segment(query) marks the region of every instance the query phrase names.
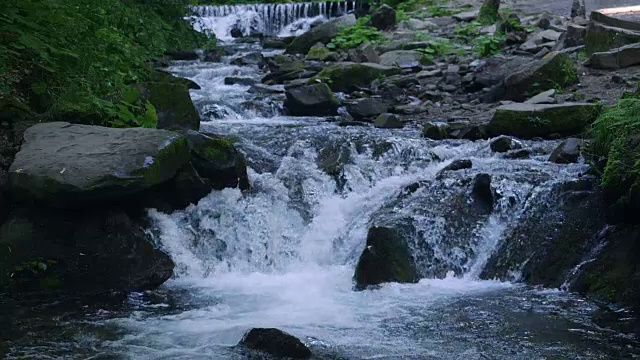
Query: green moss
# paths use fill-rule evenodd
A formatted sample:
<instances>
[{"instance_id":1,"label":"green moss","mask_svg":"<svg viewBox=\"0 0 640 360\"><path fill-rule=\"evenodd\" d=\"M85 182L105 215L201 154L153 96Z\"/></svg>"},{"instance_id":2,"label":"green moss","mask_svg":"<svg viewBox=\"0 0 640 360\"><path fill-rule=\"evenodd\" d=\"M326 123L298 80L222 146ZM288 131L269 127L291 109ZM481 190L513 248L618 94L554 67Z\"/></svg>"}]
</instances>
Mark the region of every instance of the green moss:
<instances>
[{"instance_id":1,"label":"green moss","mask_svg":"<svg viewBox=\"0 0 640 360\"><path fill-rule=\"evenodd\" d=\"M561 92L568 86L577 82L578 80L578 74L576 66L571 58L565 54L553 54L553 58L534 75L536 80L529 88L526 95L532 96L550 89L555 89Z\"/></svg>"},{"instance_id":2,"label":"green moss","mask_svg":"<svg viewBox=\"0 0 640 360\"><path fill-rule=\"evenodd\" d=\"M499 19L499 9L500 1L485 1L485 3L481 6L478 18L478 21L483 25L490 25L496 23Z\"/></svg>"},{"instance_id":3,"label":"green moss","mask_svg":"<svg viewBox=\"0 0 640 360\"><path fill-rule=\"evenodd\" d=\"M176 78L170 75L157 72L157 75L149 82L143 83L138 86L143 99L148 101L154 106L158 116L158 128L174 130L189 129L198 130L200 126L200 118L194 105L191 99L187 85L182 79Z\"/></svg>"},{"instance_id":4,"label":"green moss","mask_svg":"<svg viewBox=\"0 0 640 360\"><path fill-rule=\"evenodd\" d=\"M185 136L180 135L169 144L159 151L157 155L153 158L153 162L149 166L145 166L140 168L132 174L142 176L144 183L150 186L161 183L169 179L175 175L176 171L186 164L189 160L190 154L190 150L188 142Z\"/></svg>"},{"instance_id":5,"label":"green moss","mask_svg":"<svg viewBox=\"0 0 640 360\"><path fill-rule=\"evenodd\" d=\"M328 84L333 91L346 92L353 86L364 87L370 86L372 81L384 77L398 74L402 72L401 68L364 64L346 63L331 65L322 70L318 75L310 80L310 84L315 83L317 78L323 82Z\"/></svg>"},{"instance_id":6,"label":"green moss","mask_svg":"<svg viewBox=\"0 0 640 360\"><path fill-rule=\"evenodd\" d=\"M330 50L323 46L313 46L309 51L306 56L308 60L325 60L331 54Z\"/></svg>"}]
</instances>

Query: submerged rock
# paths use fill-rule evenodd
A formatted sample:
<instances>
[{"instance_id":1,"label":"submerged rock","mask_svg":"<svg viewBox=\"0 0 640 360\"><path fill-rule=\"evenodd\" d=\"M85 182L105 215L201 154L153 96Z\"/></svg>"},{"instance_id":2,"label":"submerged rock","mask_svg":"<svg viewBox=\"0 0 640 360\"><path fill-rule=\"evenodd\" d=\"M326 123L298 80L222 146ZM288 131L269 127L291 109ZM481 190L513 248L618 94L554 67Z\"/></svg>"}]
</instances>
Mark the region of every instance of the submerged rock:
<instances>
[{"instance_id":1,"label":"submerged rock","mask_svg":"<svg viewBox=\"0 0 640 360\"><path fill-rule=\"evenodd\" d=\"M510 135L525 139L530 139L535 137L550 138L557 136L563 136L581 133L587 125L591 124L598 116L602 107L598 104L582 103L547 104L518 104L513 104L500 106L488 124L487 129L492 136L505 135Z\"/></svg>"},{"instance_id":2,"label":"submerged rock","mask_svg":"<svg viewBox=\"0 0 640 360\"><path fill-rule=\"evenodd\" d=\"M407 243L398 234L395 230L384 227L372 227L368 233L365 247L358 261L355 271L354 279L356 283L356 289L362 290L370 286L388 282L411 283L418 282L419 277L409 249Z\"/></svg>"},{"instance_id":3,"label":"submerged rock","mask_svg":"<svg viewBox=\"0 0 640 360\"><path fill-rule=\"evenodd\" d=\"M227 85L236 85L249 86L254 85L258 82L257 81L251 78L243 77L226 77L224 80L224 84Z\"/></svg>"},{"instance_id":4,"label":"submerged rock","mask_svg":"<svg viewBox=\"0 0 640 360\"><path fill-rule=\"evenodd\" d=\"M515 140L508 136L501 136L490 142L490 147L493 152L502 153L508 152L508 151L521 148L521 145L515 141Z\"/></svg>"},{"instance_id":5,"label":"submerged rock","mask_svg":"<svg viewBox=\"0 0 640 360\"><path fill-rule=\"evenodd\" d=\"M491 175L484 173L476 175L474 180L472 192L472 196L476 204L487 212L492 212L494 205L494 201L493 192L491 188L491 182L492 180Z\"/></svg>"},{"instance_id":6,"label":"submerged rock","mask_svg":"<svg viewBox=\"0 0 640 360\"><path fill-rule=\"evenodd\" d=\"M260 351L271 355L280 358L306 359L311 356L311 350L297 338L281 330L273 328L253 328L246 333L238 345L248 349Z\"/></svg>"},{"instance_id":7,"label":"submerged rock","mask_svg":"<svg viewBox=\"0 0 640 360\"><path fill-rule=\"evenodd\" d=\"M289 88L285 91L286 99L284 106L292 116L328 116L337 114L338 102L330 88L325 83L318 83L309 85Z\"/></svg>"},{"instance_id":8,"label":"submerged rock","mask_svg":"<svg viewBox=\"0 0 640 360\"><path fill-rule=\"evenodd\" d=\"M448 165L442 169L439 173L442 173L448 171L455 171L472 168L472 161L468 159L460 159L452 161L449 165Z\"/></svg>"},{"instance_id":9,"label":"submerged rock","mask_svg":"<svg viewBox=\"0 0 640 360\"><path fill-rule=\"evenodd\" d=\"M189 146L185 136L166 130L136 128L122 129L54 122L39 124L28 129L24 135L24 142L10 169L10 183L13 191L27 198L43 201L54 206L69 207L77 206L82 203L97 201L116 201L169 180L189 161Z\"/></svg>"},{"instance_id":10,"label":"submerged rock","mask_svg":"<svg viewBox=\"0 0 640 360\"><path fill-rule=\"evenodd\" d=\"M356 19L353 14L349 14L331 20L323 24L316 26L309 31L295 38L286 48L286 54L307 54L311 47L318 43L327 44L338 34L341 29L348 26L355 25Z\"/></svg>"}]
</instances>

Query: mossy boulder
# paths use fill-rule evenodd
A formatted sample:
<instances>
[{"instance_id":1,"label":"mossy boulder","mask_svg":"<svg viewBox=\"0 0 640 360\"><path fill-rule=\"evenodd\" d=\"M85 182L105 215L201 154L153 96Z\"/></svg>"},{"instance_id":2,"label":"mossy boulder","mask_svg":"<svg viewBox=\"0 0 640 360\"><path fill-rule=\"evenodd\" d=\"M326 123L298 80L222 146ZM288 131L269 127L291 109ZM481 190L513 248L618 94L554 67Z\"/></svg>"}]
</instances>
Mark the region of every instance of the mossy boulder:
<instances>
[{"instance_id":1,"label":"mossy boulder","mask_svg":"<svg viewBox=\"0 0 640 360\"><path fill-rule=\"evenodd\" d=\"M356 17L352 14L347 15L336 18L315 27L309 31L295 38L287 47L285 53L290 54L305 54L317 43L327 44L336 36L342 28L356 24Z\"/></svg>"},{"instance_id":2,"label":"mossy boulder","mask_svg":"<svg viewBox=\"0 0 640 360\"><path fill-rule=\"evenodd\" d=\"M310 358L312 354L308 347L297 338L281 330L273 328L253 328L245 334L238 345L245 348L266 353L278 358L299 359L305 359Z\"/></svg>"},{"instance_id":3,"label":"mossy boulder","mask_svg":"<svg viewBox=\"0 0 640 360\"><path fill-rule=\"evenodd\" d=\"M384 227L372 227L368 233L365 247L358 261L355 271L354 279L356 284L356 289L361 290L365 289L370 286L391 282L406 283L413 283L418 282L419 276L415 266L413 258L406 242L395 230Z\"/></svg>"},{"instance_id":4,"label":"mossy boulder","mask_svg":"<svg viewBox=\"0 0 640 360\"><path fill-rule=\"evenodd\" d=\"M523 101L532 96L550 89L563 88L575 83L578 81L577 69L572 59L566 54L555 52L551 52L542 59L525 65L519 70L505 77L504 82L498 86L503 86L504 92L504 98L516 101Z\"/></svg>"},{"instance_id":5,"label":"mossy boulder","mask_svg":"<svg viewBox=\"0 0 640 360\"><path fill-rule=\"evenodd\" d=\"M597 22L591 21L587 29L585 37L585 49L588 55L599 52L605 52L609 50L640 42L640 31L636 30L631 30L602 24Z\"/></svg>"},{"instance_id":6,"label":"mossy boulder","mask_svg":"<svg viewBox=\"0 0 640 360\"><path fill-rule=\"evenodd\" d=\"M318 60L323 61L332 56L332 53L327 47L323 46L325 45L320 43L315 45L307 52L306 58L309 60Z\"/></svg>"},{"instance_id":7,"label":"mossy boulder","mask_svg":"<svg viewBox=\"0 0 640 360\"><path fill-rule=\"evenodd\" d=\"M289 88L285 91L286 99L283 106L288 110L291 115L296 116L324 116L337 115L337 110L339 102L335 97L328 85L324 83L317 83L313 84Z\"/></svg>"},{"instance_id":8,"label":"mossy boulder","mask_svg":"<svg viewBox=\"0 0 640 360\"><path fill-rule=\"evenodd\" d=\"M328 85L333 91L346 92L351 91L354 87L358 88L363 87L369 87L372 81L381 78L398 74L402 72L401 68L388 66L371 63L356 63L344 62L330 65L326 67L318 74L310 80L310 84L320 80Z\"/></svg>"},{"instance_id":9,"label":"mossy boulder","mask_svg":"<svg viewBox=\"0 0 640 360\"><path fill-rule=\"evenodd\" d=\"M530 139L535 137L552 138L559 135L563 136L574 135L580 133L597 118L602 108L600 104L580 103L548 104L526 104L519 103L500 106L497 110L487 126L487 131L491 136L510 135L525 139Z\"/></svg>"},{"instance_id":10,"label":"mossy boulder","mask_svg":"<svg viewBox=\"0 0 640 360\"><path fill-rule=\"evenodd\" d=\"M190 131L186 134L191 152L191 163L201 177L211 182L211 186L215 189L221 189L229 187L238 187L242 190L249 190L249 184L246 166L246 161L242 153L237 150L230 141L222 137L211 134L204 134L194 131Z\"/></svg>"},{"instance_id":11,"label":"mossy boulder","mask_svg":"<svg viewBox=\"0 0 640 360\"><path fill-rule=\"evenodd\" d=\"M85 125L74 125L63 122L37 124L25 131L23 144L10 169L10 187L14 193L28 199L43 201L55 206L72 207L88 201L116 201L169 180L189 161L189 146L186 137L172 131L140 128L119 129Z\"/></svg>"},{"instance_id":12,"label":"mossy boulder","mask_svg":"<svg viewBox=\"0 0 640 360\"><path fill-rule=\"evenodd\" d=\"M181 130L198 130L200 127L200 118L190 96L189 91L190 82L181 79L160 71L156 71L152 75L149 81L137 85L142 101L148 101L155 106L158 118L157 129Z\"/></svg>"},{"instance_id":13,"label":"mossy boulder","mask_svg":"<svg viewBox=\"0 0 640 360\"><path fill-rule=\"evenodd\" d=\"M395 50L384 53L380 56L380 64L386 66L396 66L402 68L414 68L419 67L423 65L428 65L433 64L432 59L427 56L419 51L411 50Z\"/></svg>"},{"instance_id":14,"label":"mossy boulder","mask_svg":"<svg viewBox=\"0 0 640 360\"><path fill-rule=\"evenodd\" d=\"M500 18L499 14L500 0L485 0L483 4L480 9L478 16L478 21L483 25L490 25L496 23Z\"/></svg>"}]
</instances>

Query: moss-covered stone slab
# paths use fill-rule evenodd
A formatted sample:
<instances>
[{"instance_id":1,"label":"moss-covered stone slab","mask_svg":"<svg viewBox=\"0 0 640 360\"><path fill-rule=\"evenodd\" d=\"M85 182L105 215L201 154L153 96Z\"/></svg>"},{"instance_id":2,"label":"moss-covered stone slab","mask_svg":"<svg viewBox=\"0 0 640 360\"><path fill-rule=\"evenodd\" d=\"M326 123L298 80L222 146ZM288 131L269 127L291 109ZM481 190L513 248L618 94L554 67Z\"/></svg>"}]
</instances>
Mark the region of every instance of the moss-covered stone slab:
<instances>
[{"instance_id":1,"label":"moss-covered stone slab","mask_svg":"<svg viewBox=\"0 0 640 360\"><path fill-rule=\"evenodd\" d=\"M640 43L636 43L618 48L605 52L598 52L592 54L588 62L588 66L600 69L612 69L623 68L640 64Z\"/></svg>"},{"instance_id":2,"label":"moss-covered stone slab","mask_svg":"<svg viewBox=\"0 0 640 360\"><path fill-rule=\"evenodd\" d=\"M192 101L189 93L190 81L175 77L167 73L155 71L148 82L141 83L137 85L141 95L142 100L148 100L155 107L158 118L157 129L179 130L198 130L200 127L200 117Z\"/></svg>"},{"instance_id":3,"label":"moss-covered stone slab","mask_svg":"<svg viewBox=\"0 0 640 360\"><path fill-rule=\"evenodd\" d=\"M525 65L519 70L507 76L504 80L503 84L505 91L505 98L510 100L519 101L523 101L529 97L544 91L552 89L563 88L578 81L577 71L574 62L568 55L557 52L551 52L542 59Z\"/></svg>"},{"instance_id":4,"label":"moss-covered stone slab","mask_svg":"<svg viewBox=\"0 0 640 360\"><path fill-rule=\"evenodd\" d=\"M289 88L285 92L286 98L284 106L292 116L322 116L337 115L337 110L339 102L327 84L323 83L313 84Z\"/></svg>"},{"instance_id":5,"label":"moss-covered stone slab","mask_svg":"<svg viewBox=\"0 0 640 360\"><path fill-rule=\"evenodd\" d=\"M357 265L355 271L354 279L356 283L356 289L361 290L373 285L390 282L407 283L413 283L418 282L419 278L413 259L405 240L401 238L395 230L384 227L372 227L368 233L365 248L360 257Z\"/></svg>"},{"instance_id":6,"label":"moss-covered stone slab","mask_svg":"<svg viewBox=\"0 0 640 360\"><path fill-rule=\"evenodd\" d=\"M422 65L429 65L433 63L432 59L431 59L424 54L418 51L412 50L394 50L380 55L380 64L386 66L395 66L403 68L411 68L418 67Z\"/></svg>"},{"instance_id":7,"label":"moss-covered stone slab","mask_svg":"<svg viewBox=\"0 0 640 360\"><path fill-rule=\"evenodd\" d=\"M369 87L372 81L384 77L400 74L402 71L400 68L372 63L356 63L344 62L330 65L325 68L309 82L314 83L318 80L328 84L332 91L347 92L354 87Z\"/></svg>"},{"instance_id":8,"label":"moss-covered stone slab","mask_svg":"<svg viewBox=\"0 0 640 360\"><path fill-rule=\"evenodd\" d=\"M588 55L598 52L604 52L616 48L640 42L640 31L631 30L623 28L611 26L592 21L589 24L585 38L585 49Z\"/></svg>"},{"instance_id":9,"label":"moss-covered stone slab","mask_svg":"<svg viewBox=\"0 0 640 360\"><path fill-rule=\"evenodd\" d=\"M189 161L190 153L186 137L172 131L140 128L120 129L86 125L74 125L64 122L53 122L36 125L26 130L23 144L10 169L10 185L12 190L30 199L41 200L61 207L74 206L79 202L88 201L114 201L169 180Z\"/></svg>"},{"instance_id":10,"label":"moss-covered stone slab","mask_svg":"<svg viewBox=\"0 0 640 360\"><path fill-rule=\"evenodd\" d=\"M342 28L356 24L356 18L352 13L329 21L315 27L309 31L297 37L287 46L286 53L289 54L305 54L317 43L327 44L337 35Z\"/></svg>"},{"instance_id":11,"label":"moss-covered stone slab","mask_svg":"<svg viewBox=\"0 0 640 360\"><path fill-rule=\"evenodd\" d=\"M602 108L600 104L582 103L544 104L531 104L518 103L500 106L487 126L487 130L491 136L510 135L525 139L529 139L537 137L549 138L579 134L597 118Z\"/></svg>"}]
</instances>

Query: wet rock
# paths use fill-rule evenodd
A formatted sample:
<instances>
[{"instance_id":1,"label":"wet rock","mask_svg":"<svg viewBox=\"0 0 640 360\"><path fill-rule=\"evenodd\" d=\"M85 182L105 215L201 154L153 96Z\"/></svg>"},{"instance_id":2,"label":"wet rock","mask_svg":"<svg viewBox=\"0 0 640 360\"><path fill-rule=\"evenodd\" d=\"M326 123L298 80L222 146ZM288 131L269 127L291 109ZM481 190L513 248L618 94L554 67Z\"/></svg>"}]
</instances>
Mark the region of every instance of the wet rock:
<instances>
[{"instance_id":1,"label":"wet rock","mask_svg":"<svg viewBox=\"0 0 640 360\"><path fill-rule=\"evenodd\" d=\"M189 162L189 147L185 137L177 133L164 130L138 128L120 129L83 125L74 125L64 122L41 123L28 129L24 135L24 141L10 169L10 182L12 191L26 198L42 201L54 206L73 207L87 202L104 201L116 201L171 179L181 167Z\"/></svg>"},{"instance_id":2,"label":"wet rock","mask_svg":"<svg viewBox=\"0 0 640 360\"><path fill-rule=\"evenodd\" d=\"M344 120L346 121L340 121L338 124L338 126L344 127L353 126L369 126L369 124L365 122L355 121L348 121Z\"/></svg>"},{"instance_id":3,"label":"wet rock","mask_svg":"<svg viewBox=\"0 0 640 360\"><path fill-rule=\"evenodd\" d=\"M233 188L238 187L242 190L249 190L249 184L245 158L227 139L213 134L204 134L194 131L190 131L186 133L191 152L191 162L200 176L210 181L212 187L218 190L229 187Z\"/></svg>"},{"instance_id":4,"label":"wet rock","mask_svg":"<svg viewBox=\"0 0 640 360\"><path fill-rule=\"evenodd\" d=\"M157 71L152 74L149 82L137 84L141 100L148 101L153 104L156 110L158 119L157 126L158 129L178 130L198 130L200 127L200 118L190 96L188 85L184 80L162 72Z\"/></svg>"},{"instance_id":5,"label":"wet rock","mask_svg":"<svg viewBox=\"0 0 640 360\"><path fill-rule=\"evenodd\" d=\"M241 66L260 65L264 63L264 57L262 53L258 52L254 53L250 53L242 56L235 59L230 62L231 65Z\"/></svg>"},{"instance_id":6,"label":"wet rock","mask_svg":"<svg viewBox=\"0 0 640 360\"><path fill-rule=\"evenodd\" d=\"M92 295L119 292L141 291L156 288L172 276L174 265L170 257L154 247L149 240L145 231L146 222L137 220L121 210L92 207L77 209L52 209L43 207L17 209L0 228L0 243L10 246L11 252L2 256L4 269L12 269L13 275L7 282L2 281L5 271L0 274L0 290L12 293L39 293L46 296L59 295L59 292L75 295ZM40 260L35 265L25 265Z\"/></svg>"},{"instance_id":7,"label":"wet rock","mask_svg":"<svg viewBox=\"0 0 640 360\"><path fill-rule=\"evenodd\" d=\"M389 106L387 102L381 99L377 98L362 98L364 99L359 99L354 102L347 105L347 110L352 117L356 120L370 119L388 111L389 110Z\"/></svg>"},{"instance_id":8,"label":"wet rock","mask_svg":"<svg viewBox=\"0 0 640 360\"><path fill-rule=\"evenodd\" d=\"M521 149L517 150L509 151L505 156L506 158L511 159L526 159L530 157L531 155L531 150L527 149Z\"/></svg>"},{"instance_id":9,"label":"wet rock","mask_svg":"<svg viewBox=\"0 0 640 360\"><path fill-rule=\"evenodd\" d=\"M598 116L602 108L600 104L580 103L548 104L520 104L519 103L500 106L487 126L488 133L493 136L504 135L510 135L525 139L530 139L536 137L551 138L557 134L563 136L581 133L587 125L591 124Z\"/></svg>"},{"instance_id":10,"label":"wet rock","mask_svg":"<svg viewBox=\"0 0 640 360\"><path fill-rule=\"evenodd\" d=\"M509 136L500 136L492 141L490 144L490 147L493 152L504 153L514 149L518 149L521 148L521 145Z\"/></svg>"},{"instance_id":11,"label":"wet rock","mask_svg":"<svg viewBox=\"0 0 640 360\"><path fill-rule=\"evenodd\" d=\"M285 91L284 87L276 85L275 85L256 84L251 86L251 87L248 91L249 93L262 94L283 94Z\"/></svg>"},{"instance_id":12,"label":"wet rock","mask_svg":"<svg viewBox=\"0 0 640 360\"><path fill-rule=\"evenodd\" d=\"M494 205L494 201L493 192L491 188L491 182L492 180L491 175L484 173L475 176L472 192L472 196L476 204L480 207L487 212L492 212Z\"/></svg>"},{"instance_id":13,"label":"wet rock","mask_svg":"<svg viewBox=\"0 0 640 360\"><path fill-rule=\"evenodd\" d=\"M323 24L316 26L309 31L295 38L287 48L285 53L290 54L306 54L312 46L318 43L327 44L336 36L341 29L348 26L355 25L356 19L352 13L338 18L333 19Z\"/></svg>"},{"instance_id":14,"label":"wet rock","mask_svg":"<svg viewBox=\"0 0 640 360\"><path fill-rule=\"evenodd\" d=\"M368 88L374 80L393 75L399 74L402 70L399 68L370 63L354 63L344 62L329 65L310 81L320 80L329 84L333 91L346 92L352 91L355 88Z\"/></svg>"},{"instance_id":15,"label":"wet rock","mask_svg":"<svg viewBox=\"0 0 640 360\"><path fill-rule=\"evenodd\" d=\"M422 133L423 137L434 140L441 140L447 138L447 124L443 122L428 122L423 126Z\"/></svg>"},{"instance_id":16,"label":"wet rock","mask_svg":"<svg viewBox=\"0 0 640 360\"><path fill-rule=\"evenodd\" d=\"M263 39L262 44L263 48L268 49L286 49L286 48L291 42L294 38L292 37L288 37L290 38L267 38Z\"/></svg>"},{"instance_id":17,"label":"wet rock","mask_svg":"<svg viewBox=\"0 0 640 360\"><path fill-rule=\"evenodd\" d=\"M473 168L472 167L472 161L467 159L458 159L460 160L455 160L441 170L439 173L442 173L448 171L456 171Z\"/></svg>"},{"instance_id":18,"label":"wet rock","mask_svg":"<svg viewBox=\"0 0 640 360\"><path fill-rule=\"evenodd\" d=\"M192 204L197 204L199 200L208 195L213 189L211 181L200 176L198 172L190 162L180 169L172 179L160 185L144 195L142 202L150 208L154 208L166 213L171 213L176 210L183 209Z\"/></svg>"},{"instance_id":19,"label":"wet rock","mask_svg":"<svg viewBox=\"0 0 640 360\"><path fill-rule=\"evenodd\" d=\"M556 163L566 164L570 163L574 163L578 162L581 153L581 149L583 145L583 140L578 138L569 138L565 140L554 150L550 156L549 161Z\"/></svg>"},{"instance_id":20,"label":"wet rock","mask_svg":"<svg viewBox=\"0 0 640 360\"><path fill-rule=\"evenodd\" d=\"M256 84L257 81L251 78L241 77L226 77L224 80L224 84L227 85L237 85L250 86Z\"/></svg>"},{"instance_id":21,"label":"wet rock","mask_svg":"<svg viewBox=\"0 0 640 360\"><path fill-rule=\"evenodd\" d=\"M228 55L227 51L225 48L219 47L214 48L216 49L212 49L204 50L202 55L203 61L208 62L220 62L222 61L222 57Z\"/></svg>"},{"instance_id":22,"label":"wet rock","mask_svg":"<svg viewBox=\"0 0 640 360\"><path fill-rule=\"evenodd\" d=\"M309 85L287 89L285 93L287 98L284 105L291 115L296 116L328 116L337 114L338 102L330 88L325 83L318 83Z\"/></svg>"},{"instance_id":23,"label":"wet rock","mask_svg":"<svg viewBox=\"0 0 640 360\"><path fill-rule=\"evenodd\" d=\"M233 38L240 38L244 37L244 35L241 29L237 27L235 27L231 29L230 34Z\"/></svg>"},{"instance_id":24,"label":"wet rock","mask_svg":"<svg viewBox=\"0 0 640 360\"><path fill-rule=\"evenodd\" d=\"M396 66L402 68L416 68L422 65L428 65L433 63L431 59L424 54L418 51L412 50L397 50L384 53L380 56L380 64L386 66Z\"/></svg>"},{"instance_id":25,"label":"wet rock","mask_svg":"<svg viewBox=\"0 0 640 360\"><path fill-rule=\"evenodd\" d=\"M376 118L374 125L377 128L383 128L392 129L403 128L404 125L399 119L396 115L388 113L383 113Z\"/></svg>"},{"instance_id":26,"label":"wet rock","mask_svg":"<svg viewBox=\"0 0 640 360\"><path fill-rule=\"evenodd\" d=\"M372 227L368 233L365 247L358 261L354 274L355 286L357 290L363 290L370 286L391 282L406 283L415 283L420 279L407 244L405 240L401 238L395 230L384 227Z\"/></svg>"},{"instance_id":27,"label":"wet rock","mask_svg":"<svg viewBox=\"0 0 640 360\"><path fill-rule=\"evenodd\" d=\"M307 67L305 67L305 62L301 60L283 60L279 65L278 63L277 68L268 74L262 79L262 83L274 82L276 84L281 84L287 81L310 77L316 74L316 72L311 70Z\"/></svg>"},{"instance_id":28,"label":"wet rock","mask_svg":"<svg viewBox=\"0 0 640 360\"><path fill-rule=\"evenodd\" d=\"M588 66L600 69L612 69L623 68L640 64L640 42L638 43L629 45L614 49L607 52L597 52L592 54L588 62Z\"/></svg>"},{"instance_id":29,"label":"wet rock","mask_svg":"<svg viewBox=\"0 0 640 360\"><path fill-rule=\"evenodd\" d=\"M369 23L373 27L379 30L384 31L390 30L394 28L396 24L396 11L391 7L385 4L379 7L375 10L371 16Z\"/></svg>"},{"instance_id":30,"label":"wet rock","mask_svg":"<svg viewBox=\"0 0 640 360\"><path fill-rule=\"evenodd\" d=\"M245 348L266 353L279 358L307 359L311 356L311 352L308 347L295 337L278 329L272 328L253 328L245 334L238 345Z\"/></svg>"}]
</instances>

